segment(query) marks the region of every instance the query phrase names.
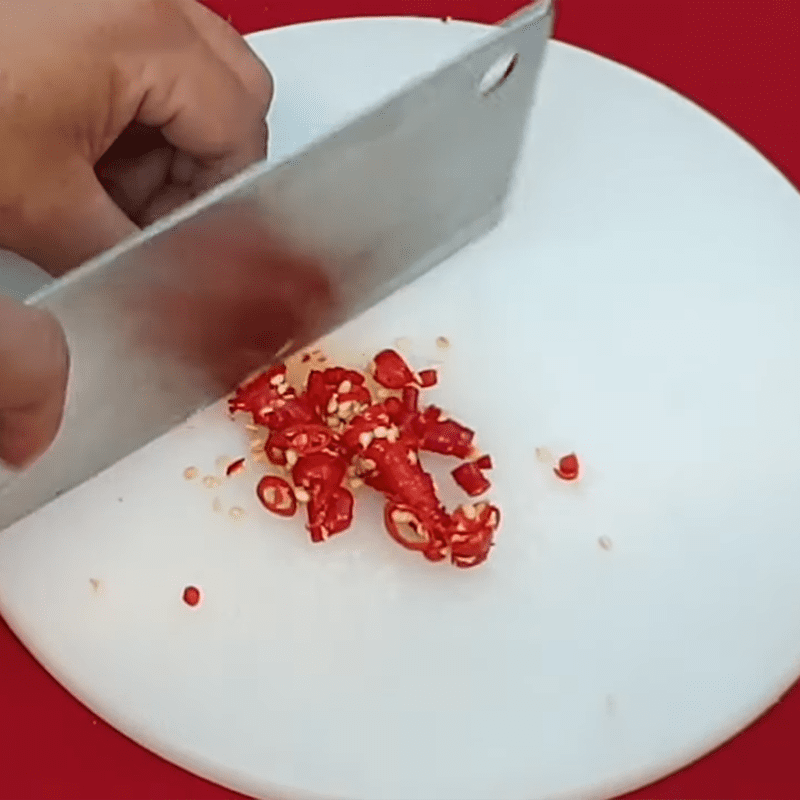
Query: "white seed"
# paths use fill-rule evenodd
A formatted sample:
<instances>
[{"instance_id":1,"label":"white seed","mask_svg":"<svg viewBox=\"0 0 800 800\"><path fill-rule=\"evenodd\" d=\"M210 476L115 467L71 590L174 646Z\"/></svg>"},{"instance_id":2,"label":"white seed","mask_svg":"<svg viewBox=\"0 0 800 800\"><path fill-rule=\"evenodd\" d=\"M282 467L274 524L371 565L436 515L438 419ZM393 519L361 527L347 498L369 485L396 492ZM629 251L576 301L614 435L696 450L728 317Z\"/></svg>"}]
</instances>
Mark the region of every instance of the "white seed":
<instances>
[{"instance_id":1,"label":"white seed","mask_svg":"<svg viewBox=\"0 0 800 800\"><path fill-rule=\"evenodd\" d=\"M203 485L207 488L216 488L221 485L221 481L218 477L209 475L203 478Z\"/></svg>"},{"instance_id":2,"label":"white seed","mask_svg":"<svg viewBox=\"0 0 800 800\"><path fill-rule=\"evenodd\" d=\"M289 389L290 388L287 384L283 383L281 383L281 384L277 386L277 390L278 394L282 395L286 393Z\"/></svg>"},{"instance_id":3,"label":"white seed","mask_svg":"<svg viewBox=\"0 0 800 800\"><path fill-rule=\"evenodd\" d=\"M436 346L442 349L446 349L450 346L450 342L447 338L443 336L439 336L436 340Z\"/></svg>"},{"instance_id":4,"label":"white seed","mask_svg":"<svg viewBox=\"0 0 800 800\"><path fill-rule=\"evenodd\" d=\"M270 384L274 386L278 386L280 384L285 382L286 378L285 374L280 373L273 376L270 380Z\"/></svg>"},{"instance_id":5,"label":"white seed","mask_svg":"<svg viewBox=\"0 0 800 800\"><path fill-rule=\"evenodd\" d=\"M238 520L243 518L247 514L241 507L235 506L229 509L229 514L234 520Z\"/></svg>"},{"instance_id":6,"label":"white seed","mask_svg":"<svg viewBox=\"0 0 800 800\"><path fill-rule=\"evenodd\" d=\"M391 390L385 388L381 388L377 390L377 395L379 399L385 399L389 398L393 394Z\"/></svg>"},{"instance_id":7,"label":"white seed","mask_svg":"<svg viewBox=\"0 0 800 800\"><path fill-rule=\"evenodd\" d=\"M197 468L192 466L185 469L183 475L186 480L194 480L198 476L199 472Z\"/></svg>"},{"instance_id":8,"label":"white seed","mask_svg":"<svg viewBox=\"0 0 800 800\"><path fill-rule=\"evenodd\" d=\"M320 534L323 541L327 540L329 536L329 532L325 526L320 526Z\"/></svg>"},{"instance_id":9,"label":"white seed","mask_svg":"<svg viewBox=\"0 0 800 800\"><path fill-rule=\"evenodd\" d=\"M418 462L418 458L415 452L410 450L407 455L409 463L415 466Z\"/></svg>"},{"instance_id":10,"label":"white seed","mask_svg":"<svg viewBox=\"0 0 800 800\"><path fill-rule=\"evenodd\" d=\"M334 414L337 410L339 405L338 400L336 395L333 395L329 401L327 407L327 414Z\"/></svg>"},{"instance_id":11,"label":"white seed","mask_svg":"<svg viewBox=\"0 0 800 800\"><path fill-rule=\"evenodd\" d=\"M406 511L398 510L392 513L392 517L395 522L399 524L406 524L411 522L414 518L413 513Z\"/></svg>"},{"instance_id":12,"label":"white seed","mask_svg":"<svg viewBox=\"0 0 800 800\"><path fill-rule=\"evenodd\" d=\"M362 468L366 471L370 471L376 469L377 465L375 461L371 459L363 459L361 463Z\"/></svg>"},{"instance_id":13,"label":"white seed","mask_svg":"<svg viewBox=\"0 0 800 800\"><path fill-rule=\"evenodd\" d=\"M364 481L358 478L353 478L348 481L349 486L352 490L356 490L360 488L364 485Z\"/></svg>"},{"instance_id":14,"label":"white seed","mask_svg":"<svg viewBox=\"0 0 800 800\"><path fill-rule=\"evenodd\" d=\"M373 435L370 431L365 431L359 435L358 440L361 447L365 449L370 445L373 439Z\"/></svg>"},{"instance_id":15,"label":"white seed","mask_svg":"<svg viewBox=\"0 0 800 800\"><path fill-rule=\"evenodd\" d=\"M222 503L219 497L215 497L212 503L212 509L219 514L222 510Z\"/></svg>"},{"instance_id":16,"label":"white seed","mask_svg":"<svg viewBox=\"0 0 800 800\"><path fill-rule=\"evenodd\" d=\"M374 429L373 433L374 437L379 439L383 438L387 438L388 434L388 429L384 426L379 426Z\"/></svg>"},{"instance_id":17,"label":"white seed","mask_svg":"<svg viewBox=\"0 0 800 800\"><path fill-rule=\"evenodd\" d=\"M495 526L498 522L498 515L497 511L493 510L494 511L490 512L489 518L489 522L491 526Z\"/></svg>"},{"instance_id":18,"label":"white seed","mask_svg":"<svg viewBox=\"0 0 800 800\"><path fill-rule=\"evenodd\" d=\"M601 536L598 541L599 545L605 550L611 550L613 545L611 539L606 536Z\"/></svg>"},{"instance_id":19,"label":"white seed","mask_svg":"<svg viewBox=\"0 0 800 800\"><path fill-rule=\"evenodd\" d=\"M343 380L337 389L340 394L345 394L351 391L352 387L352 383L348 380Z\"/></svg>"},{"instance_id":20,"label":"white seed","mask_svg":"<svg viewBox=\"0 0 800 800\"><path fill-rule=\"evenodd\" d=\"M252 424L247 424L246 426L245 424L245 429L251 432L260 432L260 427Z\"/></svg>"},{"instance_id":21,"label":"white seed","mask_svg":"<svg viewBox=\"0 0 800 800\"><path fill-rule=\"evenodd\" d=\"M297 500L302 503L309 503L311 498L309 493L305 490L301 488L295 488L294 493Z\"/></svg>"},{"instance_id":22,"label":"white seed","mask_svg":"<svg viewBox=\"0 0 800 800\"><path fill-rule=\"evenodd\" d=\"M298 452L292 449L288 449L285 454L286 462L289 467L293 467L297 462L299 457Z\"/></svg>"},{"instance_id":23,"label":"white seed","mask_svg":"<svg viewBox=\"0 0 800 800\"><path fill-rule=\"evenodd\" d=\"M388 430L386 438L390 443L394 443L398 440L399 436L399 430L393 426Z\"/></svg>"},{"instance_id":24,"label":"white seed","mask_svg":"<svg viewBox=\"0 0 800 800\"><path fill-rule=\"evenodd\" d=\"M339 427L341 421L338 416L329 416L326 420L328 426L335 429Z\"/></svg>"},{"instance_id":25,"label":"white seed","mask_svg":"<svg viewBox=\"0 0 800 800\"><path fill-rule=\"evenodd\" d=\"M463 511L464 515L467 519L473 520L477 518L478 513L476 507L471 505L466 506L462 506Z\"/></svg>"}]
</instances>

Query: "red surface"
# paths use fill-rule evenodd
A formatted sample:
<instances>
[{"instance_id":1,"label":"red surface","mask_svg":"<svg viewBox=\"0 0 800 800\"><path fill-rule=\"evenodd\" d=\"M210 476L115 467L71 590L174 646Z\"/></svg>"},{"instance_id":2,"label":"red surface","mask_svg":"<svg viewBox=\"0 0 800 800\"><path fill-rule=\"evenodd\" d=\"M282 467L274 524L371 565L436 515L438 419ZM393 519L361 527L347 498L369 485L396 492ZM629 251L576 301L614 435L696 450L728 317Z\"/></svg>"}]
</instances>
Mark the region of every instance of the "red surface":
<instances>
[{"instance_id":1,"label":"red surface","mask_svg":"<svg viewBox=\"0 0 800 800\"><path fill-rule=\"evenodd\" d=\"M668 84L720 117L757 147L800 187L800 0L770 0L737 4L716 0L561 0L556 36L628 65ZM148 753L98 720L53 681L0 622L0 753L0 799L5 800L72 798L107 800L228 800L239 796L192 776ZM778 705L744 733L694 765L627 798L667 800L678 798L796 800L800 795L800 770L795 757L795 742L800 741L800 691L796 686ZM320 0L277 3L273 0L211 0L211 5L244 32L296 22L340 16L383 15L446 16L488 22L496 21L524 4L521 0Z\"/></svg>"}]
</instances>

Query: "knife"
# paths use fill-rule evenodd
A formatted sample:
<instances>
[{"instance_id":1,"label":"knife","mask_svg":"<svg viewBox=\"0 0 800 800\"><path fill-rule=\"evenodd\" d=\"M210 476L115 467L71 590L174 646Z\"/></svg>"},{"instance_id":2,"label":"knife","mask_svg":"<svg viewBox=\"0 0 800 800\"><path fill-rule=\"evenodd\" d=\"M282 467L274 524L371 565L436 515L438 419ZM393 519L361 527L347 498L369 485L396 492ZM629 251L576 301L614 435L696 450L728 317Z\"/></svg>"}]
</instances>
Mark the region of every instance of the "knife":
<instances>
[{"instance_id":1,"label":"knife","mask_svg":"<svg viewBox=\"0 0 800 800\"><path fill-rule=\"evenodd\" d=\"M65 330L72 358L67 404L61 430L50 450L26 471L15 473L0 489L0 530L95 475L219 399L252 371L294 352L362 312L492 228L501 217L520 150L552 22L552 0L538 0L460 56L278 165L259 163L33 295L26 302L54 313Z\"/></svg>"}]
</instances>

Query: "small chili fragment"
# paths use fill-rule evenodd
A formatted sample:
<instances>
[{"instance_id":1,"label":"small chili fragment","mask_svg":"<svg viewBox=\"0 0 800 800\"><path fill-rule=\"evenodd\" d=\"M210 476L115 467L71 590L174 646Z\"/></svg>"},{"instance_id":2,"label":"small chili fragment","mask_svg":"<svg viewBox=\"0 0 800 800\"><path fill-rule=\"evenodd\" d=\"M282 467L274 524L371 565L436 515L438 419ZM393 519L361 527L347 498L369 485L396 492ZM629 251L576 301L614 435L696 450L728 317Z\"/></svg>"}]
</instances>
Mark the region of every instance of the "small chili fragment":
<instances>
[{"instance_id":1,"label":"small chili fragment","mask_svg":"<svg viewBox=\"0 0 800 800\"><path fill-rule=\"evenodd\" d=\"M562 457L559 461L558 465L554 468L554 473L561 479L567 481L575 481L579 476L580 468L578 459L575 453L571 453Z\"/></svg>"},{"instance_id":2,"label":"small chili fragment","mask_svg":"<svg viewBox=\"0 0 800 800\"><path fill-rule=\"evenodd\" d=\"M490 455L487 454L482 456L477 459L475 463L478 468L482 470L489 470L493 469L493 463Z\"/></svg>"},{"instance_id":3,"label":"small chili fragment","mask_svg":"<svg viewBox=\"0 0 800 800\"><path fill-rule=\"evenodd\" d=\"M262 504L270 511L280 516L291 517L297 512L297 501L293 490L287 481L277 476L267 475L262 478L257 487L257 495Z\"/></svg>"},{"instance_id":4,"label":"small chili fragment","mask_svg":"<svg viewBox=\"0 0 800 800\"><path fill-rule=\"evenodd\" d=\"M468 462L452 470L451 474L458 485L471 497L475 497L484 494L491 488L491 483L483 474L477 462Z\"/></svg>"},{"instance_id":5,"label":"small chili fragment","mask_svg":"<svg viewBox=\"0 0 800 800\"><path fill-rule=\"evenodd\" d=\"M434 369L427 369L419 372L418 375L418 384L424 388L430 388L434 386L438 383L438 372Z\"/></svg>"},{"instance_id":6,"label":"small chili fragment","mask_svg":"<svg viewBox=\"0 0 800 800\"><path fill-rule=\"evenodd\" d=\"M352 523L354 499L352 493L344 487L338 486L327 492L318 492L312 495L308 507L309 530L312 541L317 542L323 541L331 536L342 532L348 529Z\"/></svg>"},{"instance_id":7,"label":"small chili fragment","mask_svg":"<svg viewBox=\"0 0 800 800\"><path fill-rule=\"evenodd\" d=\"M401 389L415 382L414 374L404 359L394 350L388 349L376 354L374 361L374 377L377 383L389 389Z\"/></svg>"},{"instance_id":8,"label":"small chili fragment","mask_svg":"<svg viewBox=\"0 0 800 800\"><path fill-rule=\"evenodd\" d=\"M201 597L201 591L196 587L191 585L184 588L182 598L183 602L192 607L196 606L200 603Z\"/></svg>"},{"instance_id":9,"label":"small chili fragment","mask_svg":"<svg viewBox=\"0 0 800 800\"><path fill-rule=\"evenodd\" d=\"M440 421L423 423L423 431L421 439L421 449L445 455L451 455L461 458L465 458L471 453L475 432L453 420L442 420Z\"/></svg>"},{"instance_id":10,"label":"small chili fragment","mask_svg":"<svg viewBox=\"0 0 800 800\"><path fill-rule=\"evenodd\" d=\"M241 473L245 468L246 463L245 458L239 458L228 465L226 469L226 476L230 477L231 476Z\"/></svg>"}]
</instances>

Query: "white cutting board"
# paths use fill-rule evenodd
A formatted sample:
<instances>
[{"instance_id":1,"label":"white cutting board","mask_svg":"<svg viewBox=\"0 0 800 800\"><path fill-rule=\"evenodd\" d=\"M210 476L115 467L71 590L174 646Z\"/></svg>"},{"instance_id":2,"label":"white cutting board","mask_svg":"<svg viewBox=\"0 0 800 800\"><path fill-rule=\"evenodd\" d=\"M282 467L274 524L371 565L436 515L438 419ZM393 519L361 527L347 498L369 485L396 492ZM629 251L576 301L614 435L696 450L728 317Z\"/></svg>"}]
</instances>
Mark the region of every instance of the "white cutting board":
<instances>
[{"instance_id":1,"label":"white cutting board","mask_svg":"<svg viewBox=\"0 0 800 800\"><path fill-rule=\"evenodd\" d=\"M496 463L494 496L505 518L489 564L470 572L428 563L387 539L374 498L360 502L354 530L323 545L311 545L299 520L278 520L258 508L252 469L211 490L182 476L188 466L218 474L217 458L246 452L248 435L217 406L0 535L0 608L11 626L48 669L97 713L142 744L200 774L251 794L379 800L525 800L554 797L605 797L658 777L722 742L775 700L800 671L800 495L796 470L800 447L800 196L750 147L695 106L631 71L555 42L549 52L534 121L508 218L497 231L331 337L325 347L335 359L363 365L371 353L405 337L416 368L441 361L441 384L430 397L475 428ZM484 33L477 25L383 18L304 25L253 36L250 41L276 74L278 92L271 122L273 159L287 154ZM560 483L536 456L536 447L578 452L586 471L579 484ZM202 587L203 603L193 610L180 602L186 584ZM453 343L445 352L434 343L443 334ZM239 521L227 514L234 505L247 512Z\"/></svg>"}]
</instances>

